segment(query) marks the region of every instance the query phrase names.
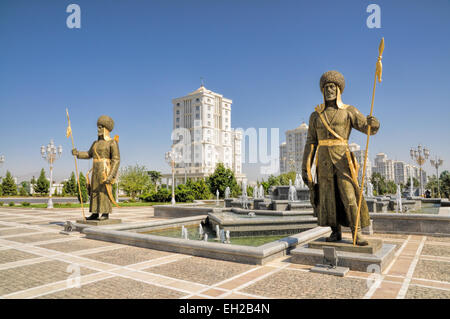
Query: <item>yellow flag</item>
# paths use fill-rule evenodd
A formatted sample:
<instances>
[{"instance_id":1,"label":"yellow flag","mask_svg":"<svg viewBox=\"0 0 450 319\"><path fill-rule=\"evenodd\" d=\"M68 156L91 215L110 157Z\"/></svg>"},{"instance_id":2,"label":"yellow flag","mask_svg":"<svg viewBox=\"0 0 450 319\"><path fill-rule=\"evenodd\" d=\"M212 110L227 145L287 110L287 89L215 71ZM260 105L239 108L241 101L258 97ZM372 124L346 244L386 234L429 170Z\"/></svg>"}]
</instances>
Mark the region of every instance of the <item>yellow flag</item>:
<instances>
[{"instance_id":1,"label":"yellow flag","mask_svg":"<svg viewBox=\"0 0 450 319\"><path fill-rule=\"evenodd\" d=\"M66 130L66 137L69 138L70 137L72 133L71 126L69 125Z\"/></svg>"}]
</instances>

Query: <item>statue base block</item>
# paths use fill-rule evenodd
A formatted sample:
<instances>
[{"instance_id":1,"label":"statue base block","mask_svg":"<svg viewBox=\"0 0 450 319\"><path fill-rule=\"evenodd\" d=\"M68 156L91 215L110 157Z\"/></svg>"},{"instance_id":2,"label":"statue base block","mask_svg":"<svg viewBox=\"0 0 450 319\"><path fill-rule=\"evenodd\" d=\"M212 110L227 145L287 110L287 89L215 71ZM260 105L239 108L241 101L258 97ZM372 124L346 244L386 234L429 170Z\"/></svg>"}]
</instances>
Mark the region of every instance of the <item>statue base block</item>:
<instances>
[{"instance_id":1,"label":"statue base block","mask_svg":"<svg viewBox=\"0 0 450 319\"><path fill-rule=\"evenodd\" d=\"M336 251L345 251L349 252L360 253L373 254L380 250L382 246L382 240L378 239L368 239L369 245L365 246L359 246L357 245L353 246L352 240L344 239L340 241L334 242L326 242L326 238L322 237L315 241L309 243L307 248L324 249L321 247L325 246L328 247L332 247L336 249Z\"/></svg>"},{"instance_id":2,"label":"statue base block","mask_svg":"<svg viewBox=\"0 0 450 319\"><path fill-rule=\"evenodd\" d=\"M86 224L94 226L100 226L107 225L118 224L122 223L121 219L107 219L105 220L77 220L76 223L82 224Z\"/></svg>"},{"instance_id":3,"label":"statue base block","mask_svg":"<svg viewBox=\"0 0 450 319\"><path fill-rule=\"evenodd\" d=\"M338 267L333 267L326 265L322 264L318 264L309 271L316 273L332 275L343 277L348 273L349 269L348 267L342 267L336 266Z\"/></svg>"},{"instance_id":4,"label":"statue base block","mask_svg":"<svg viewBox=\"0 0 450 319\"><path fill-rule=\"evenodd\" d=\"M338 259L337 266L342 267L347 267L351 270L366 272L382 272L389 264L393 260L395 252L395 245L391 244L385 244L380 240L369 239L369 246L353 246L351 239L338 242L326 242L324 237L312 242L298 247L290 251L291 257L291 262L306 265L315 265L324 263L324 257L323 246L335 248Z\"/></svg>"}]
</instances>

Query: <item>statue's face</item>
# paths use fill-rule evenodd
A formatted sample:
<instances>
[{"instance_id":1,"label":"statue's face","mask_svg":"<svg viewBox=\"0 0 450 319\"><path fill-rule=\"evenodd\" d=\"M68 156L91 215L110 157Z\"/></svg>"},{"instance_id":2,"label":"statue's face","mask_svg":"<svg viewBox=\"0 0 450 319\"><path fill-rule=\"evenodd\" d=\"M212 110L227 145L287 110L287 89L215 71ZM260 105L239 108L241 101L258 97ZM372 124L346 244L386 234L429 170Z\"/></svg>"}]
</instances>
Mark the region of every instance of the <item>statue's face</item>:
<instances>
[{"instance_id":1,"label":"statue's face","mask_svg":"<svg viewBox=\"0 0 450 319\"><path fill-rule=\"evenodd\" d=\"M100 125L98 125L98 136L103 136L104 134L104 126Z\"/></svg>"},{"instance_id":2,"label":"statue's face","mask_svg":"<svg viewBox=\"0 0 450 319\"><path fill-rule=\"evenodd\" d=\"M334 83L330 82L331 83L326 83L324 86L324 96L326 101L335 100L337 97L337 87Z\"/></svg>"}]
</instances>

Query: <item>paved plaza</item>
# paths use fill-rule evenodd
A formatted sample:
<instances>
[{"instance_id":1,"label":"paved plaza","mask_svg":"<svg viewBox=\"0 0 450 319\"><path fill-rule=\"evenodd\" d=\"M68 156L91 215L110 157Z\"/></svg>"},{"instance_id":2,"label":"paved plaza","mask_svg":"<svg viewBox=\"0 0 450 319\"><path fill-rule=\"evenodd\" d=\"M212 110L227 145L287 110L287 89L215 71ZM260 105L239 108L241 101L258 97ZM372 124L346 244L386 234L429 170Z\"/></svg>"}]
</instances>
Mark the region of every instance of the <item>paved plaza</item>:
<instances>
[{"instance_id":1,"label":"paved plaza","mask_svg":"<svg viewBox=\"0 0 450 319\"><path fill-rule=\"evenodd\" d=\"M309 272L311 266L290 263L290 256L282 257L262 266L223 261L87 239L82 233L74 232L69 235L59 234L66 220L74 221L80 218L80 209L29 209L0 207L0 298L69 298L162 298L166 299L181 298L216 298L223 299L246 298L373 298L441 298L450 299L450 238L377 233L369 237L382 239L387 243L396 244L395 258L381 276L361 272L351 271L343 278ZM121 218L123 222L133 222L155 220L152 207L115 209L112 218Z\"/></svg>"}]
</instances>

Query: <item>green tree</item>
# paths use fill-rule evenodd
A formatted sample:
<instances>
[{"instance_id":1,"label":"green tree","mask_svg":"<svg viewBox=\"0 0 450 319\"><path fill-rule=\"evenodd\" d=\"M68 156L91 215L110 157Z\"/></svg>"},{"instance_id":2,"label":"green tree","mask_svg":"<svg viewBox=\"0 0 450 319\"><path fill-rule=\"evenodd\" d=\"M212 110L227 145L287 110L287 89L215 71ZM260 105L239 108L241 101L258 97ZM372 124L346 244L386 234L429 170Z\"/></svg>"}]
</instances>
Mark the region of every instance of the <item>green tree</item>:
<instances>
[{"instance_id":1,"label":"green tree","mask_svg":"<svg viewBox=\"0 0 450 319\"><path fill-rule=\"evenodd\" d=\"M45 172L43 168L40 173L40 175L37 181L36 182L34 191L39 194L44 195L44 194L48 194L49 190L50 183L45 176Z\"/></svg>"},{"instance_id":2,"label":"green tree","mask_svg":"<svg viewBox=\"0 0 450 319\"><path fill-rule=\"evenodd\" d=\"M376 195L382 195L386 194L388 190L387 187L387 183L384 177L379 173L373 173L371 178L371 182L374 186L374 193L376 193Z\"/></svg>"},{"instance_id":3,"label":"green tree","mask_svg":"<svg viewBox=\"0 0 450 319\"><path fill-rule=\"evenodd\" d=\"M394 181L388 181L386 184L386 192L389 194L396 194L397 190L397 186Z\"/></svg>"},{"instance_id":4,"label":"green tree","mask_svg":"<svg viewBox=\"0 0 450 319\"><path fill-rule=\"evenodd\" d=\"M231 194L237 194L240 190L233 172L231 169L226 168L222 163L218 163L213 174L210 175L207 180L207 183L212 194L216 194L216 191L219 190L219 196L223 198L225 193L225 188L230 187Z\"/></svg>"},{"instance_id":5,"label":"green tree","mask_svg":"<svg viewBox=\"0 0 450 319\"><path fill-rule=\"evenodd\" d=\"M3 196L10 196L17 195L17 187L11 174L8 170L6 174L6 175L2 182L2 190Z\"/></svg>"},{"instance_id":6,"label":"green tree","mask_svg":"<svg viewBox=\"0 0 450 319\"><path fill-rule=\"evenodd\" d=\"M151 182L154 184L154 189L156 193L157 190L157 183L161 177L162 176L161 172L157 171L148 171L148 174L150 177Z\"/></svg>"},{"instance_id":7,"label":"green tree","mask_svg":"<svg viewBox=\"0 0 450 319\"><path fill-rule=\"evenodd\" d=\"M87 182L85 177L81 171L79 175L79 180L80 184L81 192L83 203L87 202L88 201L88 197ZM80 203L81 203L79 192L77 192L77 197Z\"/></svg>"},{"instance_id":8,"label":"green tree","mask_svg":"<svg viewBox=\"0 0 450 319\"><path fill-rule=\"evenodd\" d=\"M441 197L444 198L450 198L450 172L446 170L440 174L440 183Z\"/></svg>"},{"instance_id":9,"label":"green tree","mask_svg":"<svg viewBox=\"0 0 450 319\"><path fill-rule=\"evenodd\" d=\"M140 166L136 164L135 166L129 166L120 170L120 176L119 187L126 192L129 197L130 195L133 201L137 196L150 191L150 188L153 188L150 177L146 170L144 166Z\"/></svg>"},{"instance_id":10,"label":"green tree","mask_svg":"<svg viewBox=\"0 0 450 319\"><path fill-rule=\"evenodd\" d=\"M75 174L76 173L72 172L70 177L65 183L64 181L63 189L62 191L64 196L73 196L77 195L79 198L78 191L78 187L76 179Z\"/></svg>"},{"instance_id":11,"label":"green tree","mask_svg":"<svg viewBox=\"0 0 450 319\"><path fill-rule=\"evenodd\" d=\"M203 178L199 180L194 182L190 179L189 178L186 184L192 191L195 200L209 199L212 198L212 195L208 186L208 185Z\"/></svg>"},{"instance_id":12,"label":"green tree","mask_svg":"<svg viewBox=\"0 0 450 319\"><path fill-rule=\"evenodd\" d=\"M30 194L30 183L26 181L24 181L20 183L19 191L19 195L22 196L29 196Z\"/></svg>"}]
</instances>

